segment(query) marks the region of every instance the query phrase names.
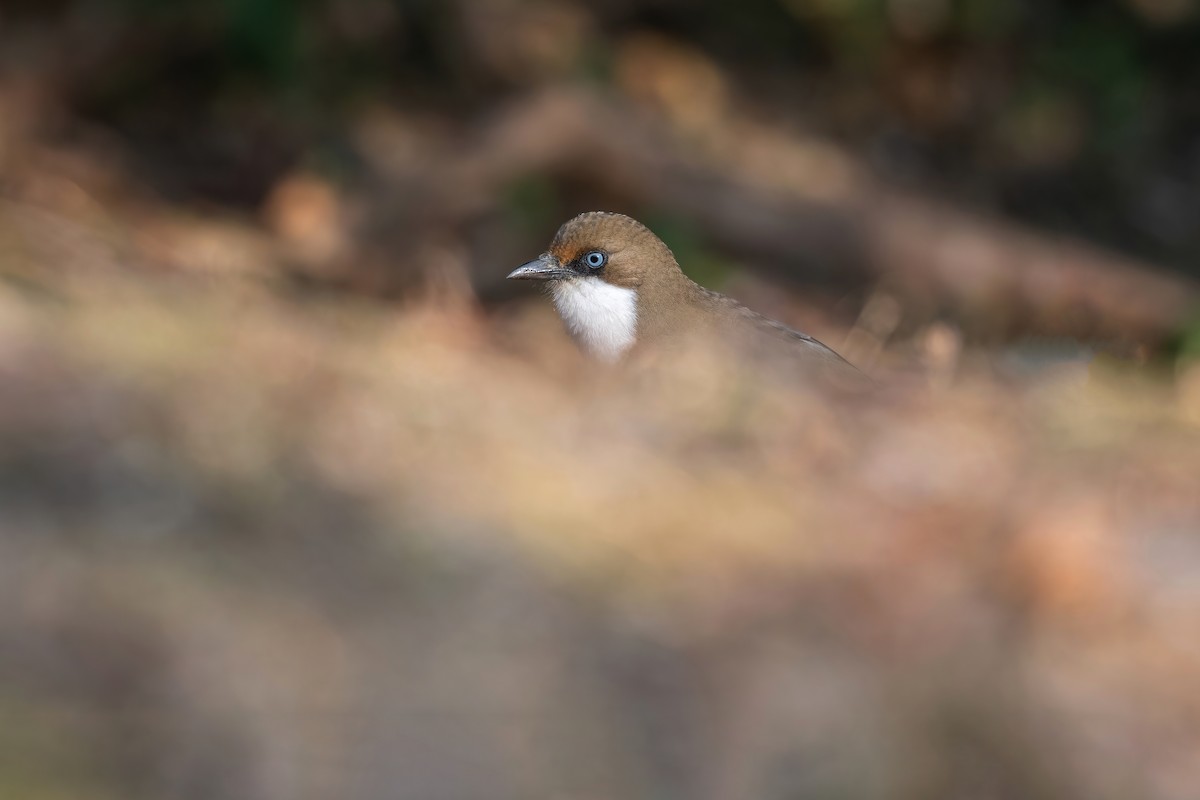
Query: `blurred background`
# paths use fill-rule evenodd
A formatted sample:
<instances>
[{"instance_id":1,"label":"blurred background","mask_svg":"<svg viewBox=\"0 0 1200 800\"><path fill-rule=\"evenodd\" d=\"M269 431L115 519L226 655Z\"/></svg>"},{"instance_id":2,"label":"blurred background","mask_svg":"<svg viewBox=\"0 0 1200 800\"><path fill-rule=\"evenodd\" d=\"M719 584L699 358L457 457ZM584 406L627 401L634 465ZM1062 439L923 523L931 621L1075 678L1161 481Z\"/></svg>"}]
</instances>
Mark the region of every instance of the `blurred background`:
<instances>
[{"instance_id":1,"label":"blurred background","mask_svg":"<svg viewBox=\"0 0 1200 800\"><path fill-rule=\"evenodd\" d=\"M0 720L0 798L67 798L694 798L971 800L1200 797L1200 41L1197 0L206 0L4 0L0 7ZM582 361L545 299L502 278L542 250L565 218L593 209L627 212L653 227L695 279L823 339L880 380L875 398L843 399L712 356L618 378Z\"/></svg>"}]
</instances>

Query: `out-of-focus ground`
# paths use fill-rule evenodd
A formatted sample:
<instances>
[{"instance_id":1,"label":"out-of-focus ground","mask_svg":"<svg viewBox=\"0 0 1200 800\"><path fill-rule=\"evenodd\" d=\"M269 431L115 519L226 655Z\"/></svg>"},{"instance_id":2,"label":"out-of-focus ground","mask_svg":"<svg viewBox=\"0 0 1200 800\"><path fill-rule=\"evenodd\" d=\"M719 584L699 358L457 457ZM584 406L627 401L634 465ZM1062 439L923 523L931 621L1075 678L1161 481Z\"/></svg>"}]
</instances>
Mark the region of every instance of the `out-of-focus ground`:
<instances>
[{"instance_id":1,"label":"out-of-focus ground","mask_svg":"<svg viewBox=\"0 0 1200 800\"><path fill-rule=\"evenodd\" d=\"M1194 82L1200 56L1195 3L675 3L267 3L6 3L0 25L0 798L801 798L1193 800L1200 792L1200 336L1195 324L1200 165ZM562 218L589 207L628 211L656 227L695 277L823 338L878 378L873 396L837 397L711 350L604 371L580 358L544 299L502 283L507 270L541 250Z\"/></svg>"}]
</instances>

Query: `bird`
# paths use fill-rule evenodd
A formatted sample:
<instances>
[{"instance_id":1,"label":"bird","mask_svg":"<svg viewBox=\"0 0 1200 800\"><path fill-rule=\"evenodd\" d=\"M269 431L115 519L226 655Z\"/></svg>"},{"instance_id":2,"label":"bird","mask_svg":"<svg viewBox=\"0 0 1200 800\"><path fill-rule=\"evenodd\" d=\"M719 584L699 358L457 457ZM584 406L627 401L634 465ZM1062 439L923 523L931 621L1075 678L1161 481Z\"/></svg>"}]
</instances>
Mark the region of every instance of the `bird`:
<instances>
[{"instance_id":1,"label":"bird","mask_svg":"<svg viewBox=\"0 0 1200 800\"><path fill-rule=\"evenodd\" d=\"M561 225L546 252L511 271L507 279L544 282L569 333L586 353L603 362L619 362L636 349L652 348L693 335L705 335L738 347L779 356L803 369L807 374L859 382L868 379L837 352L813 337L746 308L729 297L700 286L684 273L670 248L646 226L629 216L614 212L594 211L580 214Z\"/></svg>"}]
</instances>

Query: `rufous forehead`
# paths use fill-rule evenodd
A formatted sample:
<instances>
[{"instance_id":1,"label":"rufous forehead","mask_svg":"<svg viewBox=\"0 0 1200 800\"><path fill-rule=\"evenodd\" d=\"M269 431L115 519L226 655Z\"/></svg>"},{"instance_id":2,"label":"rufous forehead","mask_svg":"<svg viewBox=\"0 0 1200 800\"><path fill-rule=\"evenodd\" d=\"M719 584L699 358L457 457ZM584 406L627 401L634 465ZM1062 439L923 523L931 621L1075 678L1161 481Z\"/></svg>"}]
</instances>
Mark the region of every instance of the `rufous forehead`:
<instances>
[{"instance_id":1,"label":"rufous forehead","mask_svg":"<svg viewBox=\"0 0 1200 800\"><path fill-rule=\"evenodd\" d=\"M569 263L590 249L611 249L612 241L612 236L599 226L594 225L586 226L576 225L559 232L550 246L550 252L563 263Z\"/></svg>"},{"instance_id":2,"label":"rufous forehead","mask_svg":"<svg viewBox=\"0 0 1200 800\"><path fill-rule=\"evenodd\" d=\"M550 252L563 264L570 263L590 250L599 249L611 253L623 247L624 243L620 237L615 237L610 233L598 231L578 231L569 236L563 236L557 237L550 247Z\"/></svg>"},{"instance_id":3,"label":"rufous forehead","mask_svg":"<svg viewBox=\"0 0 1200 800\"><path fill-rule=\"evenodd\" d=\"M575 243L556 242L551 245L549 252L562 264L567 264L572 262L581 254L585 247Z\"/></svg>"},{"instance_id":4,"label":"rufous forehead","mask_svg":"<svg viewBox=\"0 0 1200 800\"><path fill-rule=\"evenodd\" d=\"M649 234L648 230L635 220L624 215L606 212L589 212L578 216L564 224L557 233L550 247L550 252L563 263L568 263L591 249L617 250Z\"/></svg>"}]
</instances>

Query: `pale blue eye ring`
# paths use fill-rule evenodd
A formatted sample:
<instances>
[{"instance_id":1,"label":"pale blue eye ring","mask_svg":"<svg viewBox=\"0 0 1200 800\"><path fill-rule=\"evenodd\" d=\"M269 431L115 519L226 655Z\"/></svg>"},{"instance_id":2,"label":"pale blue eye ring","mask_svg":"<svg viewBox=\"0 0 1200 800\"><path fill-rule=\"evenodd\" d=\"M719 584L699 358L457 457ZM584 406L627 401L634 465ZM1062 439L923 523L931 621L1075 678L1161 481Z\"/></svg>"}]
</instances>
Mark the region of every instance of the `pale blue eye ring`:
<instances>
[{"instance_id":1,"label":"pale blue eye ring","mask_svg":"<svg viewBox=\"0 0 1200 800\"><path fill-rule=\"evenodd\" d=\"M597 270L603 267L607 261L607 256L604 252L597 250L587 252L583 257L583 263L591 269Z\"/></svg>"}]
</instances>

